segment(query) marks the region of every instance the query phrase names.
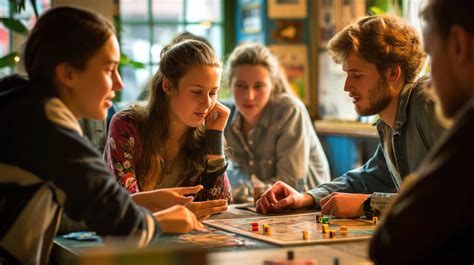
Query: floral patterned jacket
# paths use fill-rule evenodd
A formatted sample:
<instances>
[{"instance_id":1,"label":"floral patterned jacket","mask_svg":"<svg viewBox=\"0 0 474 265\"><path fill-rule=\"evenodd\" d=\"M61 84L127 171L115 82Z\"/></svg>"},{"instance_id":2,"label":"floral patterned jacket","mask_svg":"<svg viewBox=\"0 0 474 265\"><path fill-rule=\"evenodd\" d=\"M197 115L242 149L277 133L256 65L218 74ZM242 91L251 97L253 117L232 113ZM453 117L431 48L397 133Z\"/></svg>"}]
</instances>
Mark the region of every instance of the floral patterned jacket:
<instances>
[{"instance_id":1,"label":"floral patterned jacket","mask_svg":"<svg viewBox=\"0 0 474 265\"><path fill-rule=\"evenodd\" d=\"M104 158L109 169L113 171L120 185L124 187L131 193L135 193L140 192L137 182L137 176L135 170L137 162L140 160L142 152L142 143L136 123L131 117L120 112L115 114L111 121L104 153ZM200 184L204 186L204 190L198 194L196 200L202 200L225 199L230 203L232 200L231 189L229 181L225 171L227 164L225 159L221 159L206 163L206 171L199 176L193 177L188 179L180 180L178 186L194 186ZM170 183L164 184L157 184L157 188L171 188ZM167 175L163 178L171 177Z\"/></svg>"}]
</instances>

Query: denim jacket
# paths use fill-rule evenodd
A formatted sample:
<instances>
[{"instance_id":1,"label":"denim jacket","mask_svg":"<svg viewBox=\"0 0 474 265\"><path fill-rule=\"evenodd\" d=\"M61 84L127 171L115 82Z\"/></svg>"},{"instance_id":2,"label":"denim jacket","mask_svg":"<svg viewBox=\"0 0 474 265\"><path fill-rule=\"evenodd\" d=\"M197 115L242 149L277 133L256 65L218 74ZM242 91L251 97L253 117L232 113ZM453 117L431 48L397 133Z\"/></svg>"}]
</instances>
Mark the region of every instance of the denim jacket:
<instances>
[{"instance_id":1,"label":"denim jacket","mask_svg":"<svg viewBox=\"0 0 474 265\"><path fill-rule=\"evenodd\" d=\"M402 181L410 172L414 171L445 129L441 124L435 113L435 100L427 85L429 81L429 77L422 77L417 82L406 84L401 92L396 117L393 128L389 126L381 120L376 121L380 142L373 156L362 166L350 171L328 183L323 184L308 192L318 205L321 199L333 192L360 193L369 194L376 192L383 193L395 193L399 191ZM392 137L394 163L390 163L389 152L384 147L386 137Z\"/></svg>"},{"instance_id":2,"label":"denim jacket","mask_svg":"<svg viewBox=\"0 0 474 265\"><path fill-rule=\"evenodd\" d=\"M231 158L228 175L232 185L236 185L241 181L249 180L253 173L259 180L266 184L272 184L279 180L283 181L301 191L313 188L330 180L330 175L328 162L320 142L315 131L310 117L303 103L298 99L287 94L280 94L272 98L264 109L257 126L250 134L248 138L241 133L241 115L233 104L226 103L232 110L225 132L226 139Z\"/></svg>"}]
</instances>

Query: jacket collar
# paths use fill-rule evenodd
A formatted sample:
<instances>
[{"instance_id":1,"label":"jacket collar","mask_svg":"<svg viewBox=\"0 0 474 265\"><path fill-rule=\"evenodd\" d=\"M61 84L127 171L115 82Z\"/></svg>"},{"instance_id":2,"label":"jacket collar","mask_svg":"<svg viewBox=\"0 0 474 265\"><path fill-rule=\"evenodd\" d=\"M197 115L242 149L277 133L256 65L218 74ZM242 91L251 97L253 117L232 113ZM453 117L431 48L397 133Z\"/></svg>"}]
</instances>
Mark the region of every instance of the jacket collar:
<instances>
[{"instance_id":1,"label":"jacket collar","mask_svg":"<svg viewBox=\"0 0 474 265\"><path fill-rule=\"evenodd\" d=\"M409 102L412 94L415 88L421 83L427 82L429 80L429 76L423 76L413 83L406 83L402 89L399 99L396 117L394 123L393 127L394 131L398 131L399 129L403 127L407 120L409 106ZM385 126L389 126L386 123L379 119L376 123L377 129L380 130Z\"/></svg>"}]
</instances>

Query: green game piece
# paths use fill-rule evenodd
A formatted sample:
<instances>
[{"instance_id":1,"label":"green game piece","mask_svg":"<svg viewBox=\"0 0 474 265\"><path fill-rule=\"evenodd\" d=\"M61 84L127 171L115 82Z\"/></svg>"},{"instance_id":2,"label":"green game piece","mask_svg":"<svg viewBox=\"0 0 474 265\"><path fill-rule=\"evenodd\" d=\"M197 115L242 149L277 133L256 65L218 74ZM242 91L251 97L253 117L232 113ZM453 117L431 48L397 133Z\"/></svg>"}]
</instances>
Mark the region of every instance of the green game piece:
<instances>
[{"instance_id":1,"label":"green game piece","mask_svg":"<svg viewBox=\"0 0 474 265\"><path fill-rule=\"evenodd\" d=\"M323 224L327 224L329 222L329 218L327 217L322 217L321 220L322 225Z\"/></svg>"}]
</instances>

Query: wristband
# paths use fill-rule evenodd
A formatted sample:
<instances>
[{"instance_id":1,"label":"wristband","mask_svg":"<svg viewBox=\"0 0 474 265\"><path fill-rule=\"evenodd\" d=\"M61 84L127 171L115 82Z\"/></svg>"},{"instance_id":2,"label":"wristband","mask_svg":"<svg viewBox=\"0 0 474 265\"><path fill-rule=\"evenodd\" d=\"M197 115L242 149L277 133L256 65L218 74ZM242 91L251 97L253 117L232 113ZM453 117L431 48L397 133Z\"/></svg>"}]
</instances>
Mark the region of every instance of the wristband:
<instances>
[{"instance_id":1,"label":"wristband","mask_svg":"<svg viewBox=\"0 0 474 265\"><path fill-rule=\"evenodd\" d=\"M374 211L371 206L371 196L370 196L364 201L363 206L363 210L365 214L366 218L370 219L371 218L374 216Z\"/></svg>"},{"instance_id":2,"label":"wristband","mask_svg":"<svg viewBox=\"0 0 474 265\"><path fill-rule=\"evenodd\" d=\"M206 146L206 153L212 155L223 155L224 153L224 135L223 131L215 130L206 130L205 140Z\"/></svg>"}]
</instances>

